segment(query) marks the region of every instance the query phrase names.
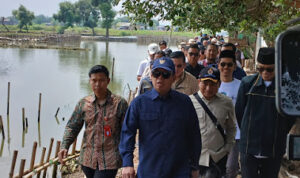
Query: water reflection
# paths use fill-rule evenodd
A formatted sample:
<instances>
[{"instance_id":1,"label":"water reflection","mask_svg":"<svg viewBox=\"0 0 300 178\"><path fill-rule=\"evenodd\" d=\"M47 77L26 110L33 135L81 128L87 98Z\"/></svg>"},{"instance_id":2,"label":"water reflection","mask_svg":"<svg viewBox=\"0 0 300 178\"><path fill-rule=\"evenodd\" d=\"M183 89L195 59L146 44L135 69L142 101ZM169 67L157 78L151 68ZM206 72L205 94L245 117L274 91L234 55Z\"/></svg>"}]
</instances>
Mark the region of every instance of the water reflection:
<instances>
[{"instance_id":1,"label":"water reflection","mask_svg":"<svg viewBox=\"0 0 300 178\"><path fill-rule=\"evenodd\" d=\"M2 156L0 159L0 169L1 175L8 175L12 157L11 150L19 150L18 160L23 159L30 160L31 146L34 141L38 142L38 148L36 157L40 158L41 151L42 147L47 147L51 137L55 137L55 141L61 140L66 123L79 99L91 93L88 81L88 72L91 67L97 64L106 65L111 73L113 57L115 59L114 72L114 79L109 85L109 89L116 94L123 95L126 99L128 95L124 91L125 86L130 85L130 89L134 89L138 84L136 80L136 72L140 61L144 59L147 55L147 45L139 45L135 43L127 43L113 42L109 43L101 42L82 42L79 46L91 49L87 51L78 51L46 49L28 49L6 48L0 48L0 62L4 61L5 67L0 64L0 106L0 115L6 115L7 111L7 105L6 101L7 93L7 83L11 82L10 104L9 107L10 132L8 132L11 138L8 145L9 139L2 139L0 150ZM22 112L22 108L26 108L26 116L30 125L27 131L23 133ZM43 100L41 104L40 123L37 122L38 119L39 93L43 94ZM8 131L7 122L8 117L4 117L3 122L5 133ZM79 150L81 143L82 133L80 133L77 146ZM58 106L60 110L56 118L55 116ZM15 170L20 170L17 166Z\"/></svg>"}]
</instances>

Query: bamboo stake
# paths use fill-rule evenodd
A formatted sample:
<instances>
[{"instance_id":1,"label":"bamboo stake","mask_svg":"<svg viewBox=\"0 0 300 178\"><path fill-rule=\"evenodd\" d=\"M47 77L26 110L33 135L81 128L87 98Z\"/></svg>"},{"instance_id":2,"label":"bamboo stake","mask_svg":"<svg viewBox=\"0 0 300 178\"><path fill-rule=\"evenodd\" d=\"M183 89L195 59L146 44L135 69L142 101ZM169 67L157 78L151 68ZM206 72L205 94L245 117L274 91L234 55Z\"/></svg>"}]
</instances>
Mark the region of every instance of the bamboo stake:
<instances>
[{"instance_id":1,"label":"bamboo stake","mask_svg":"<svg viewBox=\"0 0 300 178\"><path fill-rule=\"evenodd\" d=\"M111 78L113 82L114 74L114 70L115 58L113 57L112 71L112 77Z\"/></svg>"},{"instance_id":2,"label":"bamboo stake","mask_svg":"<svg viewBox=\"0 0 300 178\"><path fill-rule=\"evenodd\" d=\"M40 117L41 103L41 99L42 95L43 94L39 93L39 101L38 114L38 123L40 123Z\"/></svg>"},{"instance_id":3,"label":"bamboo stake","mask_svg":"<svg viewBox=\"0 0 300 178\"><path fill-rule=\"evenodd\" d=\"M46 151L46 147L43 147L41 158L39 166L41 167L44 163L44 159ZM37 174L37 178L40 178L40 173L42 172L38 172Z\"/></svg>"},{"instance_id":4,"label":"bamboo stake","mask_svg":"<svg viewBox=\"0 0 300 178\"><path fill-rule=\"evenodd\" d=\"M38 123L38 135L39 147L41 146L41 134L40 127L40 123Z\"/></svg>"},{"instance_id":5,"label":"bamboo stake","mask_svg":"<svg viewBox=\"0 0 300 178\"><path fill-rule=\"evenodd\" d=\"M57 117L58 113L60 109L60 108L59 106L56 112L55 117Z\"/></svg>"},{"instance_id":6,"label":"bamboo stake","mask_svg":"<svg viewBox=\"0 0 300 178\"><path fill-rule=\"evenodd\" d=\"M14 171L17 157L18 153L18 151L16 150L14 150L12 162L10 171L9 176L9 178L12 178L14 174Z\"/></svg>"},{"instance_id":7,"label":"bamboo stake","mask_svg":"<svg viewBox=\"0 0 300 178\"><path fill-rule=\"evenodd\" d=\"M7 102L7 131L8 139L8 143L10 143L10 129L9 124L10 126L9 121L9 107L10 93L10 82L8 82L8 87Z\"/></svg>"},{"instance_id":8,"label":"bamboo stake","mask_svg":"<svg viewBox=\"0 0 300 178\"><path fill-rule=\"evenodd\" d=\"M0 128L2 132L2 137L4 141L5 138L4 126L3 123L2 116L0 114L0 122L1 128Z\"/></svg>"},{"instance_id":9,"label":"bamboo stake","mask_svg":"<svg viewBox=\"0 0 300 178\"><path fill-rule=\"evenodd\" d=\"M32 172L22 177L27 178L31 176L35 175L35 173L38 173L45 169L45 170L50 166L54 164L54 165L59 161L58 157L56 158L54 158L48 162L39 167L36 168L35 172ZM77 153L77 154L70 156L62 160L65 162L77 157L80 156L80 153ZM15 178L16 178L19 176L15 176Z\"/></svg>"},{"instance_id":10,"label":"bamboo stake","mask_svg":"<svg viewBox=\"0 0 300 178\"><path fill-rule=\"evenodd\" d=\"M129 103L131 98L131 95L132 91L130 89L129 93L127 103Z\"/></svg>"},{"instance_id":11,"label":"bamboo stake","mask_svg":"<svg viewBox=\"0 0 300 178\"><path fill-rule=\"evenodd\" d=\"M58 153L60 149L60 146L61 142L59 141L57 141L56 149L55 154L55 159L58 155ZM56 178L57 172L57 164L54 164L53 168L52 177L55 178Z\"/></svg>"},{"instance_id":12,"label":"bamboo stake","mask_svg":"<svg viewBox=\"0 0 300 178\"><path fill-rule=\"evenodd\" d=\"M23 176L24 170L26 159L21 159L21 162L19 172L19 176L17 177L22 178Z\"/></svg>"},{"instance_id":13,"label":"bamboo stake","mask_svg":"<svg viewBox=\"0 0 300 178\"><path fill-rule=\"evenodd\" d=\"M25 132L25 108L22 108L22 118L23 128L23 132Z\"/></svg>"},{"instance_id":14,"label":"bamboo stake","mask_svg":"<svg viewBox=\"0 0 300 178\"><path fill-rule=\"evenodd\" d=\"M22 134L22 148L24 148L25 144L25 131L23 131Z\"/></svg>"},{"instance_id":15,"label":"bamboo stake","mask_svg":"<svg viewBox=\"0 0 300 178\"><path fill-rule=\"evenodd\" d=\"M75 139L72 146L72 150L71 155L74 155L76 150L77 139Z\"/></svg>"},{"instance_id":16,"label":"bamboo stake","mask_svg":"<svg viewBox=\"0 0 300 178\"><path fill-rule=\"evenodd\" d=\"M1 144L0 153L0 157L2 157L4 145L4 139L2 139Z\"/></svg>"},{"instance_id":17,"label":"bamboo stake","mask_svg":"<svg viewBox=\"0 0 300 178\"><path fill-rule=\"evenodd\" d=\"M47 157L46 162L49 162L52 150L54 140L55 139L51 138L49 147ZM47 168L44 170L43 177L44 178L46 178Z\"/></svg>"},{"instance_id":18,"label":"bamboo stake","mask_svg":"<svg viewBox=\"0 0 300 178\"><path fill-rule=\"evenodd\" d=\"M34 167L35 158L36 156L37 142L35 141L33 145L32 153L31 157L30 168L29 170L30 172L33 171Z\"/></svg>"},{"instance_id":19,"label":"bamboo stake","mask_svg":"<svg viewBox=\"0 0 300 178\"><path fill-rule=\"evenodd\" d=\"M26 116L25 121L25 123L26 129L25 129L27 134L28 130L28 118Z\"/></svg>"}]
</instances>

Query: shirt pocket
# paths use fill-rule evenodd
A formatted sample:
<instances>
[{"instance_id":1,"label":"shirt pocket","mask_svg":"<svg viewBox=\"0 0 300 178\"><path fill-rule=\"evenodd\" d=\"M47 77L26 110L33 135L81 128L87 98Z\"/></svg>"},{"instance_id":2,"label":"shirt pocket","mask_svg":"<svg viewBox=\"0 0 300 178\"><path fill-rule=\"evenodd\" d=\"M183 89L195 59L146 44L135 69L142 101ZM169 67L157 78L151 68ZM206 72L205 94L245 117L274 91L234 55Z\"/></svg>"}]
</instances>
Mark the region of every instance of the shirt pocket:
<instances>
[{"instance_id":1,"label":"shirt pocket","mask_svg":"<svg viewBox=\"0 0 300 178\"><path fill-rule=\"evenodd\" d=\"M140 129L145 131L146 132L153 132L155 130L159 130L160 128L160 124L159 113L142 113L140 116Z\"/></svg>"}]
</instances>

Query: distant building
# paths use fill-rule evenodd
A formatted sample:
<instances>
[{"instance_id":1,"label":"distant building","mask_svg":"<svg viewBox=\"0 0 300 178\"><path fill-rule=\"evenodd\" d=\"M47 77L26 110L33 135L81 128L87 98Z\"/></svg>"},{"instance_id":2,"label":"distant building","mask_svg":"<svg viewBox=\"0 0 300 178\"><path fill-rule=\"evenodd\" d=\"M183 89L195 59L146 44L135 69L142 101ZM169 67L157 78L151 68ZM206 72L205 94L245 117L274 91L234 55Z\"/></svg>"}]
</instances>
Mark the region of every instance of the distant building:
<instances>
[{"instance_id":1,"label":"distant building","mask_svg":"<svg viewBox=\"0 0 300 178\"><path fill-rule=\"evenodd\" d=\"M15 25L13 21L12 21L8 18L4 18L4 25ZM1 25L2 23L2 16L1 18Z\"/></svg>"}]
</instances>

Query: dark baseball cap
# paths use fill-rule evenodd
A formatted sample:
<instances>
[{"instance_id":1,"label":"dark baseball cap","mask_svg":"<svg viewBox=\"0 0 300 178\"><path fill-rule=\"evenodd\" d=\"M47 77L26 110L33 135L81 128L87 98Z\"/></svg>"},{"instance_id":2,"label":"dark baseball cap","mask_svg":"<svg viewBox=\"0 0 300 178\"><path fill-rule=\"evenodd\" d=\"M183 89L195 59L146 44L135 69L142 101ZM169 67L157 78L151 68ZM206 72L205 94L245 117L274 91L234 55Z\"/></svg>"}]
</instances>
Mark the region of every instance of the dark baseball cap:
<instances>
[{"instance_id":1,"label":"dark baseball cap","mask_svg":"<svg viewBox=\"0 0 300 178\"><path fill-rule=\"evenodd\" d=\"M204 67L206 68L202 69L199 75L199 78L201 81L210 80L216 83L220 80L220 74L218 69L214 67L208 66L210 67Z\"/></svg>"},{"instance_id":2,"label":"dark baseball cap","mask_svg":"<svg viewBox=\"0 0 300 178\"><path fill-rule=\"evenodd\" d=\"M168 57L163 57L156 59L153 64L152 68L152 72L153 71L158 68L160 68L164 69L173 73L175 73L175 67L173 61Z\"/></svg>"}]
</instances>

